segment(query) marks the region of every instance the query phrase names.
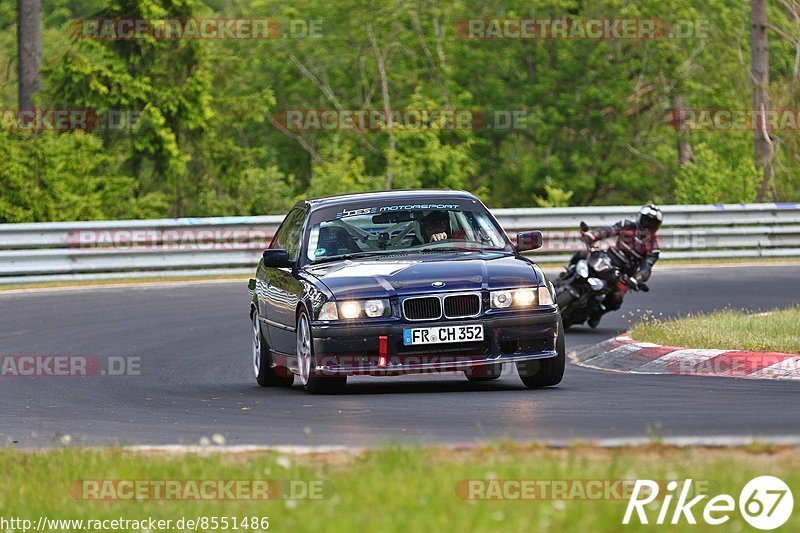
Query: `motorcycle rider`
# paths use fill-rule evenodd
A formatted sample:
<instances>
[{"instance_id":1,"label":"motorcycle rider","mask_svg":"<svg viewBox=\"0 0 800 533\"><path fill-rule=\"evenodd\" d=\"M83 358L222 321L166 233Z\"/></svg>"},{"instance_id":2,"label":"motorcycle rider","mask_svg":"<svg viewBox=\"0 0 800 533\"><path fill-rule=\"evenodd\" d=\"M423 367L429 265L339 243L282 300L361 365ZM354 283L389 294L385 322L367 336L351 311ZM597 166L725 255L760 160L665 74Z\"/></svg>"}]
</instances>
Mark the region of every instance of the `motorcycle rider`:
<instances>
[{"instance_id":1,"label":"motorcycle rider","mask_svg":"<svg viewBox=\"0 0 800 533\"><path fill-rule=\"evenodd\" d=\"M657 232L661 226L663 219L662 211L656 205L650 204L642 207L636 220L623 219L608 227L600 227L590 231L582 232L582 238L587 245L608 238L617 237L616 241L607 251L612 262L619 270L637 283L643 283L650 278L653 266L659 258L660 248L657 237ZM603 302L600 310L591 316L587 322L592 329L597 326L603 314L620 308L629 286L618 279L617 283ZM570 263L575 264L578 260L588 258L588 252L580 251L575 253Z\"/></svg>"}]
</instances>

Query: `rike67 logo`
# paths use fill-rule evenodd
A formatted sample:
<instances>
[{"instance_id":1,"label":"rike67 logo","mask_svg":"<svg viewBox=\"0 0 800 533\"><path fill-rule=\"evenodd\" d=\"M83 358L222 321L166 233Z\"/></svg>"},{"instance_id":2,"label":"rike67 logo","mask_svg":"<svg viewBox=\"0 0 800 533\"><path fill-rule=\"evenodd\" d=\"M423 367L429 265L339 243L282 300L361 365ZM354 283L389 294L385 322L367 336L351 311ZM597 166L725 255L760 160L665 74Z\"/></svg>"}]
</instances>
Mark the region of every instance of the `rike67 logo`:
<instances>
[{"instance_id":1,"label":"rike67 logo","mask_svg":"<svg viewBox=\"0 0 800 533\"><path fill-rule=\"evenodd\" d=\"M626 525L634 523L637 518L640 524L648 524L655 518L654 524L697 524L695 513L699 514L705 523L711 525L722 525L730 520L737 507L737 503L732 495L722 494L709 498L704 505L700 503L709 496L703 493L689 500L692 489L692 479L686 479L680 489L677 480L667 483L666 494L662 495L659 504L651 505L659 496L659 485L656 481L646 480L637 480L627 506L622 523ZM773 530L785 524L792 514L794 501L791 490L781 479L771 476L760 476L749 481L740 492L738 500L738 509L745 521L753 527L762 530ZM649 517L646 505L652 513ZM651 515L658 510L656 517Z\"/></svg>"}]
</instances>

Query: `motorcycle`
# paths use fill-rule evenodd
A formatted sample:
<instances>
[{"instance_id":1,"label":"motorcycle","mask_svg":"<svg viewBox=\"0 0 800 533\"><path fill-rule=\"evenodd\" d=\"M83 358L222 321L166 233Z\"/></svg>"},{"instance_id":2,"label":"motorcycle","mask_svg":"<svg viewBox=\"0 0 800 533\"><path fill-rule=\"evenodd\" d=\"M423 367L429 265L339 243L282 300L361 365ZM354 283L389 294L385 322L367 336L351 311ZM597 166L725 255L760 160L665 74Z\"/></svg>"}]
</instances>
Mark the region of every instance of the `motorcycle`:
<instances>
[{"instance_id":1,"label":"motorcycle","mask_svg":"<svg viewBox=\"0 0 800 533\"><path fill-rule=\"evenodd\" d=\"M591 243L584 237L583 242L587 249L588 256L565 267L555 284L557 300L565 328L585 322L596 313L605 312L604 301L620 282L632 290L647 292L649 288L646 283L641 282L621 271L613 262L607 252L596 243ZM581 234L588 232L589 228L584 222L580 222Z\"/></svg>"}]
</instances>

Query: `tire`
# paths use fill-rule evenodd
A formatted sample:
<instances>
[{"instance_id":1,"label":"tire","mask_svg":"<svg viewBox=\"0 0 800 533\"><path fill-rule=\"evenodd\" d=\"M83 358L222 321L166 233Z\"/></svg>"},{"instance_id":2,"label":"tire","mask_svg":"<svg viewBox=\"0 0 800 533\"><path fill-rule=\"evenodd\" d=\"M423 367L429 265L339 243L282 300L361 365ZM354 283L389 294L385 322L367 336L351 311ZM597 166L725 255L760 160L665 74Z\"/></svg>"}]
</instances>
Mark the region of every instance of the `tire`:
<instances>
[{"instance_id":1,"label":"tire","mask_svg":"<svg viewBox=\"0 0 800 533\"><path fill-rule=\"evenodd\" d=\"M571 311L570 307L576 299L569 290L565 289L557 295L557 301L564 327L568 328L577 322L570 319Z\"/></svg>"},{"instance_id":2,"label":"tire","mask_svg":"<svg viewBox=\"0 0 800 533\"><path fill-rule=\"evenodd\" d=\"M569 310L569 308L572 304L574 302L575 298L572 293L568 289L564 289L563 291L557 294L557 303L563 317L564 312Z\"/></svg>"},{"instance_id":3,"label":"tire","mask_svg":"<svg viewBox=\"0 0 800 533\"><path fill-rule=\"evenodd\" d=\"M465 377L471 382L485 382L495 380L501 376L503 367L502 363L495 363L497 364L483 365L473 367L464 371Z\"/></svg>"},{"instance_id":4,"label":"tire","mask_svg":"<svg viewBox=\"0 0 800 533\"><path fill-rule=\"evenodd\" d=\"M309 394L338 394L344 391L346 386L347 376L327 376L318 374L312 369L314 357L313 348L313 339L308 318L307 312L303 309L298 316L296 333L297 337L297 359L301 384Z\"/></svg>"},{"instance_id":5,"label":"tire","mask_svg":"<svg viewBox=\"0 0 800 533\"><path fill-rule=\"evenodd\" d=\"M255 310L252 314L252 335L253 333L252 346L253 366L257 383L262 387L291 387L294 380L294 376L287 368L279 367L272 367L272 360L269 352L269 348L265 342L261 331L261 327L258 314Z\"/></svg>"},{"instance_id":6,"label":"tire","mask_svg":"<svg viewBox=\"0 0 800 533\"><path fill-rule=\"evenodd\" d=\"M558 329L559 333L556 342L556 348L557 356L552 358L538 360L526 361L516 363L517 369L523 384L530 389L535 389L557 385L562 381L566 362L565 337L563 323L559 319Z\"/></svg>"}]
</instances>

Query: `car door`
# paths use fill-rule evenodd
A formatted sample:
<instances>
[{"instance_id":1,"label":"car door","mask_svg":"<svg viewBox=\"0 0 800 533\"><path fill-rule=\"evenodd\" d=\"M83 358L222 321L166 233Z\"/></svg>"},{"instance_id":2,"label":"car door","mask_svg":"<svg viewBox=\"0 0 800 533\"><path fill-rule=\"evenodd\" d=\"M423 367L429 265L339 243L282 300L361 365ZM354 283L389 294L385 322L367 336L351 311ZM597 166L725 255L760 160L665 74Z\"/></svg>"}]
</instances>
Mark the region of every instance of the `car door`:
<instances>
[{"instance_id":1,"label":"car door","mask_svg":"<svg viewBox=\"0 0 800 533\"><path fill-rule=\"evenodd\" d=\"M266 286L263 314L265 320L272 349L285 354L294 354L296 349L296 339L295 335L296 323L295 311L298 303L302 297L302 284L296 275L294 268L266 268L265 282ZM286 217L270 245L270 249L286 249L289 253L289 257L297 262L300 252L303 226L306 213L304 209L294 208Z\"/></svg>"}]
</instances>

